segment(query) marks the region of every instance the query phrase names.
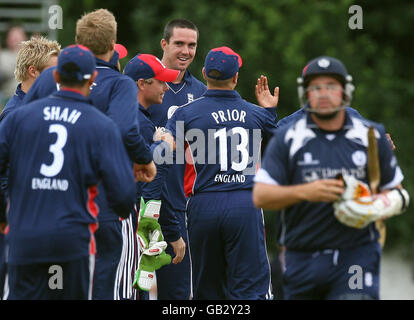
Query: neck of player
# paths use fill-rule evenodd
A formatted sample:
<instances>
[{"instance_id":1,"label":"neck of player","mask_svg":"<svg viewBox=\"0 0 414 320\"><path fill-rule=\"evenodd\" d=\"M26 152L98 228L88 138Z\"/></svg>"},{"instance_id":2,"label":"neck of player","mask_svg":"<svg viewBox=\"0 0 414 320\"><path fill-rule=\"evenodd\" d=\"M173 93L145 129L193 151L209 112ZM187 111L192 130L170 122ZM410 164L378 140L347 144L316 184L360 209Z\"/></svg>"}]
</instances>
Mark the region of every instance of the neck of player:
<instances>
[{"instance_id":1,"label":"neck of player","mask_svg":"<svg viewBox=\"0 0 414 320\"><path fill-rule=\"evenodd\" d=\"M311 118L320 129L328 131L336 131L342 128L343 125L345 120L345 110L339 110L341 111L337 111L335 115L331 117L321 116L317 114L313 113L311 113Z\"/></svg>"}]
</instances>

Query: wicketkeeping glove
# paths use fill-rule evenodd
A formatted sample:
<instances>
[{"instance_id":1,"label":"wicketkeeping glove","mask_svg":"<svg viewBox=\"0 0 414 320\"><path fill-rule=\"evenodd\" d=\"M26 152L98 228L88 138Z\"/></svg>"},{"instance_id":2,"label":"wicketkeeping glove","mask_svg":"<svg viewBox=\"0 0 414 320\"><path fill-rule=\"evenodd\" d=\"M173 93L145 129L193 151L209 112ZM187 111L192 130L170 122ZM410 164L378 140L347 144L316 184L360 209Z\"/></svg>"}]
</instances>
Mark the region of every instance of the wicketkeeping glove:
<instances>
[{"instance_id":1,"label":"wicketkeeping glove","mask_svg":"<svg viewBox=\"0 0 414 320\"><path fill-rule=\"evenodd\" d=\"M147 254L151 255L155 255L159 253L167 247L167 243L165 241L162 233L160 224L158 223L159 213L161 205L161 200L149 200L146 204L142 197L141 202L139 214L139 221L137 234L141 249Z\"/></svg>"},{"instance_id":2,"label":"wicketkeeping glove","mask_svg":"<svg viewBox=\"0 0 414 320\"><path fill-rule=\"evenodd\" d=\"M172 259L170 255L165 253L167 245L162 234L161 227L158 222L160 208L161 204L161 200L149 200L146 204L142 197L141 202L139 216L139 222L137 234L142 253L139 261L134 280L133 286L142 290L149 291L155 282L155 271L165 265L170 264Z\"/></svg>"},{"instance_id":3,"label":"wicketkeeping glove","mask_svg":"<svg viewBox=\"0 0 414 320\"><path fill-rule=\"evenodd\" d=\"M145 254L141 255L139 263L139 268L136 270L135 277L133 284L133 288L140 289L145 291L149 291L156 282L155 274L155 270L157 270L163 266L171 263L171 256L163 251L161 254L154 256L149 256Z\"/></svg>"}]
</instances>

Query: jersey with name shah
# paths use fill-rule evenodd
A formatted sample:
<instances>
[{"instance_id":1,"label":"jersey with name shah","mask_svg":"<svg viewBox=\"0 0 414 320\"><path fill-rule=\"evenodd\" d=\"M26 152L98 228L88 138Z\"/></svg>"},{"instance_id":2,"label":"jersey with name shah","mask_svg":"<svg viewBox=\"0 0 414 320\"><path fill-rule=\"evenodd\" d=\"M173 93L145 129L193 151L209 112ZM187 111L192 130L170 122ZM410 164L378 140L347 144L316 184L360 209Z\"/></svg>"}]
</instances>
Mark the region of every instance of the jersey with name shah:
<instances>
[{"instance_id":1,"label":"jersey with name shah","mask_svg":"<svg viewBox=\"0 0 414 320\"><path fill-rule=\"evenodd\" d=\"M132 208L135 198L135 185L128 157L123 146L119 132L113 121L89 104L87 98L77 93L65 90L57 92L47 98L40 99L11 114L2 122L0 138L0 169L4 170L10 158L9 188L10 206L8 213L9 231L9 263L18 264L73 260L95 252L93 233L96 229L99 210L94 201L97 194L97 185L101 180L107 192L108 204L118 216L126 217Z\"/></svg>"}]
</instances>

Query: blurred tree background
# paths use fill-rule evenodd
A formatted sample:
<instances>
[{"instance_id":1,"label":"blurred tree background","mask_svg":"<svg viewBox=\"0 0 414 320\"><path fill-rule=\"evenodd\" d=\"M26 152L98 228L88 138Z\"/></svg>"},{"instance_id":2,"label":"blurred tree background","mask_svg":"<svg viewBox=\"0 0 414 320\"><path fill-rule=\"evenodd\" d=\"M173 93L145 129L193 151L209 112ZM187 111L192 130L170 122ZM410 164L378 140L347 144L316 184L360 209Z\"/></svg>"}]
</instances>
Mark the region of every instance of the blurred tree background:
<instances>
[{"instance_id":1,"label":"blurred tree background","mask_svg":"<svg viewBox=\"0 0 414 320\"><path fill-rule=\"evenodd\" d=\"M211 48L225 45L231 47L243 57L243 66L240 71L238 90L245 99L255 102L254 85L261 74L268 76L270 87L280 86L280 98L278 112L280 119L298 109L296 81L306 63L315 56L330 55L342 60L353 77L356 90L352 106L359 110L364 117L384 124L397 146L396 154L405 176L404 185L414 198L413 133L414 113L412 106L414 99L413 54L412 44L413 38L414 7L409 0L382 0L374 1L364 0L357 3L363 9L363 29L350 30L348 23L353 14L347 11L355 2L348 0L327 1L281 0L233 0L221 1L217 0L177 1L162 0L148 1L80 0L76 1L60 0L59 4L63 9L63 29L58 31L58 41L64 46L74 42L76 20L84 13L99 8L106 8L115 14L118 22L118 41L127 47L130 55L121 62L122 66L138 52L149 53L162 57L160 45L164 25L172 18L187 18L198 26L200 34L196 57L189 70L200 79L205 56ZM414 222L412 205L405 215L387 220L387 243L385 249L401 247L412 250ZM269 246L275 246L272 234L274 213L267 213L266 217Z\"/></svg>"}]
</instances>

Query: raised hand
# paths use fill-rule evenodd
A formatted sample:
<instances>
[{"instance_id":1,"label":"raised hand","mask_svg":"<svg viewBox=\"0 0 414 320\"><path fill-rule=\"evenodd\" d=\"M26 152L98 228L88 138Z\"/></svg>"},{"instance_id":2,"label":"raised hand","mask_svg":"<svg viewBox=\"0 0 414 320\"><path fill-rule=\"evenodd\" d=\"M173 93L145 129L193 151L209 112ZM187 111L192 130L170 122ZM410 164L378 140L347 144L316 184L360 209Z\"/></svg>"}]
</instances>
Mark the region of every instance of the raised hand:
<instances>
[{"instance_id":1,"label":"raised hand","mask_svg":"<svg viewBox=\"0 0 414 320\"><path fill-rule=\"evenodd\" d=\"M255 93L257 101L259 105L265 108L272 108L277 107L279 98L279 87L275 87L273 95L271 93L268 86L268 81L266 76L261 75L258 79L255 88Z\"/></svg>"}]
</instances>

